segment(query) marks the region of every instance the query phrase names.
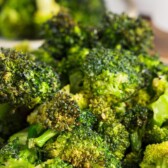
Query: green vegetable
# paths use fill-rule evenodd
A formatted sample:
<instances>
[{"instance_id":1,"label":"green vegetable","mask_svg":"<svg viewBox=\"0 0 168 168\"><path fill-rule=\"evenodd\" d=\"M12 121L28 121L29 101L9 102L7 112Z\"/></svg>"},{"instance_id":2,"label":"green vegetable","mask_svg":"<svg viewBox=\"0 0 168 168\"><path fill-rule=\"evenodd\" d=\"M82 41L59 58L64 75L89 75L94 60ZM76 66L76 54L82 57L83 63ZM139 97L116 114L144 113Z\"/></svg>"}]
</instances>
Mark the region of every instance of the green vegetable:
<instances>
[{"instance_id":1,"label":"green vegetable","mask_svg":"<svg viewBox=\"0 0 168 168\"><path fill-rule=\"evenodd\" d=\"M141 168L146 168L150 167L153 168L157 167L166 168L168 166L167 159L167 151L168 147L167 149L168 142L166 141L164 142L163 142L159 144L152 144L147 146L145 150L143 159L140 165Z\"/></svg>"}]
</instances>

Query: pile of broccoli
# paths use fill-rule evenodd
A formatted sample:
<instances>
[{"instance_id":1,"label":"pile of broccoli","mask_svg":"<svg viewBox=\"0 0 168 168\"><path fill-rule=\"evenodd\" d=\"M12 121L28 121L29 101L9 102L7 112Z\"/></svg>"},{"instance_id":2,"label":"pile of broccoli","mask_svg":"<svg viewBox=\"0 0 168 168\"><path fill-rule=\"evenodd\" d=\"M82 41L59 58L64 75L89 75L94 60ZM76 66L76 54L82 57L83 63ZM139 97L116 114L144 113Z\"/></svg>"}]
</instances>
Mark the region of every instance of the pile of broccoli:
<instances>
[{"instance_id":1,"label":"pile of broccoli","mask_svg":"<svg viewBox=\"0 0 168 168\"><path fill-rule=\"evenodd\" d=\"M44 24L43 31L45 38L44 43L37 49L32 51L22 52L14 49L0 48L0 168L14 168L18 167L35 168L152 168L168 168L168 66L161 62L157 53L153 48L153 35L152 30L147 22L141 18L130 18L125 14L118 15L111 13L107 13L103 16L101 24L95 25L87 25L77 22L68 12L64 10L55 15Z\"/></svg>"}]
</instances>

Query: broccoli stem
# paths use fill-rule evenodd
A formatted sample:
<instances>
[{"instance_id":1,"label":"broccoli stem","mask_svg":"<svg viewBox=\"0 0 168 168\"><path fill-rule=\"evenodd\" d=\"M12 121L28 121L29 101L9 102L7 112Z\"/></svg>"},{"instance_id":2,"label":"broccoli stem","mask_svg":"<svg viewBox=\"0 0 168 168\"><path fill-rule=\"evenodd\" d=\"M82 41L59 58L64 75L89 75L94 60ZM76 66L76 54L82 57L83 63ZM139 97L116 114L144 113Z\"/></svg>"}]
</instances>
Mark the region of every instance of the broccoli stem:
<instances>
[{"instance_id":1,"label":"broccoli stem","mask_svg":"<svg viewBox=\"0 0 168 168\"><path fill-rule=\"evenodd\" d=\"M42 147L50 138L54 137L57 133L57 132L51 129L48 129L48 130L43 133L43 134L36 138L30 138L28 144L29 148L33 148L35 145L39 147Z\"/></svg>"},{"instance_id":2,"label":"broccoli stem","mask_svg":"<svg viewBox=\"0 0 168 168\"><path fill-rule=\"evenodd\" d=\"M18 138L20 139L18 139L19 143L20 144L25 145L27 142L28 133L28 129L26 128L14 134L9 137L8 142L11 142Z\"/></svg>"},{"instance_id":3,"label":"broccoli stem","mask_svg":"<svg viewBox=\"0 0 168 168\"><path fill-rule=\"evenodd\" d=\"M131 140L131 144L133 152L134 151L139 151L142 145L141 138L138 132L139 131L134 131L131 135L130 133Z\"/></svg>"}]
</instances>

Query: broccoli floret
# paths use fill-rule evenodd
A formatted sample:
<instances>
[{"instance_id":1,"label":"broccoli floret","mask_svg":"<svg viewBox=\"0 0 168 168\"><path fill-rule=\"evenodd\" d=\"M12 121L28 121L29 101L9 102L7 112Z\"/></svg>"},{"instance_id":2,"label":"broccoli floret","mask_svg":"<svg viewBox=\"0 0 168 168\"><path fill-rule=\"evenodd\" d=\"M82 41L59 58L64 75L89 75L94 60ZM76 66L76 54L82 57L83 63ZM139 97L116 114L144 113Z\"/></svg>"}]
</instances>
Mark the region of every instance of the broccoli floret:
<instances>
[{"instance_id":1,"label":"broccoli floret","mask_svg":"<svg viewBox=\"0 0 168 168\"><path fill-rule=\"evenodd\" d=\"M150 168L148 167L152 168L159 167L165 168L168 167L168 155L167 157L168 151L167 152L168 148L168 141L166 141L161 143L155 144L151 144L147 146L145 150L143 159L141 163L140 162L140 167L143 168Z\"/></svg>"},{"instance_id":2,"label":"broccoli floret","mask_svg":"<svg viewBox=\"0 0 168 168\"><path fill-rule=\"evenodd\" d=\"M109 123L107 122L100 122L98 128L98 132L102 137L108 144L110 149L114 155L117 159L122 160L122 159L124 156L126 150L129 146L130 145L129 138L129 134L125 127L125 126L118 122Z\"/></svg>"},{"instance_id":3,"label":"broccoli floret","mask_svg":"<svg viewBox=\"0 0 168 168\"><path fill-rule=\"evenodd\" d=\"M71 93L70 90L70 85L68 84L69 85L65 85L61 90L66 93L70 95L73 99L74 100L76 101L81 110L86 109L88 109L89 103L88 101L89 95L84 92L80 91L82 92L78 92L75 94Z\"/></svg>"},{"instance_id":4,"label":"broccoli floret","mask_svg":"<svg viewBox=\"0 0 168 168\"><path fill-rule=\"evenodd\" d=\"M141 69L136 58L134 54L128 51L124 50L121 50L123 51L100 48L99 50L98 48L90 51L90 53L89 53L84 61L82 68L82 72L84 73L83 82L83 89L87 91L88 93L92 93L93 95L110 97L112 102L117 102L117 103L130 98L133 94L137 92L138 89L144 85L143 77L142 76ZM77 86L73 86L71 87L75 87Z\"/></svg>"},{"instance_id":5,"label":"broccoli floret","mask_svg":"<svg viewBox=\"0 0 168 168\"><path fill-rule=\"evenodd\" d=\"M84 109L86 110L82 110L78 118L78 120L79 124L84 126L89 127L93 129L94 129L94 127L96 124L98 120L96 116L97 115L95 115L88 109Z\"/></svg>"},{"instance_id":6,"label":"broccoli floret","mask_svg":"<svg viewBox=\"0 0 168 168\"><path fill-rule=\"evenodd\" d=\"M51 18L44 24L44 33L45 41L42 46L41 48L42 48L50 54L50 55L59 60L63 58L64 57L66 57L68 52L71 47L75 48L75 46L81 46L83 43L84 34L83 33L78 25L72 18L70 15L64 12L61 12Z\"/></svg>"},{"instance_id":7,"label":"broccoli floret","mask_svg":"<svg viewBox=\"0 0 168 168\"><path fill-rule=\"evenodd\" d=\"M0 103L8 103L13 105L14 106L25 106L31 108L32 108L41 103L47 99L52 97L54 93L58 90L60 85L59 78L56 72L50 67L40 63L32 61L29 55L26 55L20 52L14 51L16 50L0 48L0 89Z\"/></svg>"},{"instance_id":8,"label":"broccoli floret","mask_svg":"<svg viewBox=\"0 0 168 168\"><path fill-rule=\"evenodd\" d=\"M126 110L126 112L125 114L122 122L123 124L129 132L130 140L132 151L139 151L142 147L142 141L144 137L147 123L148 123L150 110L146 107L144 107L140 105L136 104L138 105L136 105L130 109Z\"/></svg>"},{"instance_id":9,"label":"broccoli floret","mask_svg":"<svg viewBox=\"0 0 168 168\"><path fill-rule=\"evenodd\" d=\"M108 101L106 97L96 96L98 97L93 97L92 99L92 96L89 100L89 108L92 112L98 119L98 121L102 121L100 120L114 122L115 118L115 114L113 110L111 108L111 103L109 102Z\"/></svg>"},{"instance_id":10,"label":"broccoli floret","mask_svg":"<svg viewBox=\"0 0 168 168\"><path fill-rule=\"evenodd\" d=\"M125 157L122 162L122 167L125 168L139 168L139 164L142 160L143 155L141 154L144 153L140 150L141 151L137 151L131 152L126 154Z\"/></svg>"},{"instance_id":11,"label":"broccoli floret","mask_svg":"<svg viewBox=\"0 0 168 168\"><path fill-rule=\"evenodd\" d=\"M47 140L59 133L66 130L72 130L73 127L78 124L77 119L80 113L80 109L76 102L73 100L71 96L59 90L51 100L41 105L32 112L28 117L28 122L31 124L40 124L45 129L47 129L47 131L39 137L32 139L31 138L29 144L31 148L35 144L40 147L44 145Z\"/></svg>"},{"instance_id":12,"label":"broccoli floret","mask_svg":"<svg viewBox=\"0 0 168 168\"><path fill-rule=\"evenodd\" d=\"M70 15L69 13L62 11L61 10L58 14L54 16L50 19L44 24L44 34L45 40L43 44L40 48L39 50L44 56L49 55L50 61L52 56L56 61L55 65L57 70L60 74L63 85L69 83L69 74L77 68L81 66L83 64L83 60L89 51L89 48L94 47L97 42L97 38L95 28L92 29L81 25L74 21L74 20ZM74 78L71 77L71 82L74 82ZM39 58L43 60L43 57ZM37 55L38 57L38 51L37 53L36 51Z\"/></svg>"},{"instance_id":13,"label":"broccoli floret","mask_svg":"<svg viewBox=\"0 0 168 168\"><path fill-rule=\"evenodd\" d=\"M119 47L133 51L137 53L141 52L142 51L148 51L153 45L153 34L152 30L147 21L141 18L142 17L135 18L131 18L127 16L129 15L123 14L125 13L118 15L119 14L109 13L104 16L100 29L98 33L99 35L99 39L105 48L117 48Z\"/></svg>"},{"instance_id":14,"label":"broccoli floret","mask_svg":"<svg viewBox=\"0 0 168 168\"><path fill-rule=\"evenodd\" d=\"M90 129L91 128L80 126L82 127L77 127L71 132L66 132L58 136L58 137L55 142L52 143L50 142L46 144L44 150L47 156L51 158L58 157L62 158L61 159L70 163L75 167L87 167L92 168L96 167L109 168L113 168L113 167L117 168L121 167L119 162L109 150L107 145L101 137L95 132Z\"/></svg>"},{"instance_id":15,"label":"broccoli floret","mask_svg":"<svg viewBox=\"0 0 168 168\"><path fill-rule=\"evenodd\" d=\"M36 149L28 149L26 145L20 144L20 141L18 137L17 138L13 140L8 142L6 145L1 148L0 153L0 167L12 167L10 168L18 167L22 167L26 166L32 168L34 163L34 165L41 159L38 156L38 151L37 153Z\"/></svg>"},{"instance_id":16,"label":"broccoli floret","mask_svg":"<svg viewBox=\"0 0 168 168\"><path fill-rule=\"evenodd\" d=\"M168 141L168 130L167 126L164 126L160 127L157 125L152 125L154 126L149 126L149 129L148 126L145 132L145 135L144 140L145 144L162 143L160 142Z\"/></svg>"},{"instance_id":17,"label":"broccoli floret","mask_svg":"<svg viewBox=\"0 0 168 168\"><path fill-rule=\"evenodd\" d=\"M69 164L60 159L60 158L57 157L53 159L48 159L47 161L43 162L35 167L36 168L72 168L74 167Z\"/></svg>"},{"instance_id":18,"label":"broccoli floret","mask_svg":"<svg viewBox=\"0 0 168 168\"><path fill-rule=\"evenodd\" d=\"M134 106L134 104L138 104L142 106L146 107L150 104L152 100L151 101L152 95L150 93L149 89L146 87L144 88L143 88L137 91L137 92L131 99L131 101L129 101L129 106Z\"/></svg>"}]
</instances>

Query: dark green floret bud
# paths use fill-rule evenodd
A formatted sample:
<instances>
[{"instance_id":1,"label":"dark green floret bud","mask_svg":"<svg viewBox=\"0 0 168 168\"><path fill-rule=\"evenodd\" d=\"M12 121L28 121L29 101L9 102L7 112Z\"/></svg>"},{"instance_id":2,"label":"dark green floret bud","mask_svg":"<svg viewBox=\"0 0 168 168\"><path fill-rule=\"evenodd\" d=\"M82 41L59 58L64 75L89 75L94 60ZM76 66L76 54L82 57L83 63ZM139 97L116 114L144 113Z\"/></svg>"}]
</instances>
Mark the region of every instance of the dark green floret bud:
<instances>
[{"instance_id":1,"label":"dark green floret bud","mask_svg":"<svg viewBox=\"0 0 168 168\"><path fill-rule=\"evenodd\" d=\"M58 91L60 85L59 78L56 72L54 72L52 68L43 64L37 62L33 62L30 57L30 56L14 50L10 49L8 49L0 48L0 98L0 103L9 103L14 105L25 106L32 108L46 100L52 97L54 93Z\"/></svg>"}]
</instances>

